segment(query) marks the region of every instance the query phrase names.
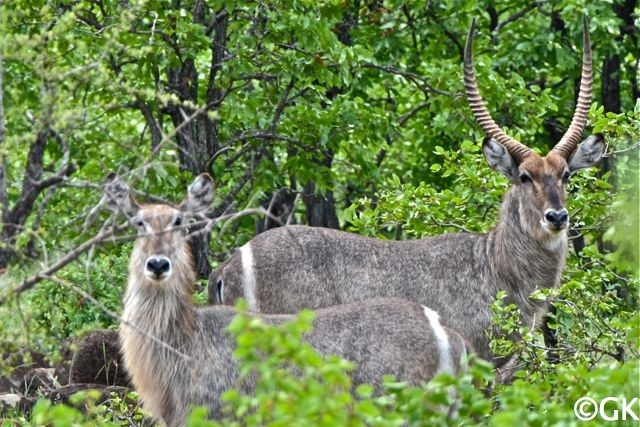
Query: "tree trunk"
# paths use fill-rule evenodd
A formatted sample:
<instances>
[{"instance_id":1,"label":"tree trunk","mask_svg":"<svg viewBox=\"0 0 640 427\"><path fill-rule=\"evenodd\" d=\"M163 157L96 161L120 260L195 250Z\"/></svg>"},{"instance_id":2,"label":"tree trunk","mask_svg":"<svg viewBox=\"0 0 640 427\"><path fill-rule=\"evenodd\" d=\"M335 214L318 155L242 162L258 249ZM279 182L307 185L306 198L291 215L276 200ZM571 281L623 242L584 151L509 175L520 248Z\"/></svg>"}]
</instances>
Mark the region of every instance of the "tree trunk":
<instances>
[{"instance_id":1,"label":"tree trunk","mask_svg":"<svg viewBox=\"0 0 640 427\"><path fill-rule=\"evenodd\" d=\"M601 98L605 111L609 112L620 113L621 109L620 88L620 57L616 54L607 54L604 58L601 77L602 79L602 83Z\"/></svg>"},{"instance_id":2,"label":"tree trunk","mask_svg":"<svg viewBox=\"0 0 640 427\"><path fill-rule=\"evenodd\" d=\"M332 228L339 228L339 223L335 209L333 192L329 190L324 194L320 194L316 192L316 186L314 182L309 182L304 187L302 198L306 206L308 225ZM324 157L320 163L327 168L331 168L333 157L333 153L329 150L325 150Z\"/></svg>"},{"instance_id":3,"label":"tree trunk","mask_svg":"<svg viewBox=\"0 0 640 427\"><path fill-rule=\"evenodd\" d=\"M302 198L306 207L308 224L314 226L333 228L338 229L340 225L337 217L333 193L330 189L323 194L318 193L314 182L309 182L304 187ZM335 29L338 39L346 46L352 46L353 43L350 32L358 26L358 22L359 10L361 6L359 2L353 4L351 9L345 8L342 13L342 22L336 25ZM321 161L321 165L331 168L333 157L333 152L327 148ZM332 100L344 91L342 87L329 87L327 90L327 97ZM380 7L379 2L375 1L367 5L372 11Z\"/></svg>"},{"instance_id":4,"label":"tree trunk","mask_svg":"<svg viewBox=\"0 0 640 427\"><path fill-rule=\"evenodd\" d=\"M304 190L303 200L306 206L308 223L310 226L315 226L339 229L339 222L336 214L333 195L332 191L327 191L325 195L316 194L315 189L315 185L313 182L305 185Z\"/></svg>"},{"instance_id":5,"label":"tree trunk","mask_svg":"<svg viewBox=\"0 0 640 427\"><path fill-rule=\"evenodd\" d=\"M273 195L268 203L262 203L262 206L269 214L263 218L260 217L255 220L255 235L259 234L269 229L274 228L288 224L293 217L293 215L295 208L295 202L298 194L289 188L282 188Z\"/></svg>"},{"instance_id":6,"label":"tree trunk","mask_svg":"<svg viewBox=\"0 0 640 427\"><path fill-rule=\"evenodd\" d=\"M188 103L199 106L198 91L198 71L193 60L189 58L182 61L179 67L168 69L168 81L172 89L183 103L169 106L168 113L174 126L179 129L176 135L181 169L191 172L194 176L204 172L209 172L209 161L219 149L219 139L217 122L209 117L207 112L215 110L223 99L223 92L217 84L216 80L225 60L228 22L228 14L223 11L216 13L212 21L216 23L212 28L213 34L210 48L212 52L212 58L209 71L205 101L206 107L202 112L184 105ZM201 278L207 278L211 271L209 260L209 236L205 233L199 233L190 240L197 274ZM194 6L193 13L194 21L206 25L205 18L205 6L203 2L196 1Z\"/></svg>"}]
</instances>

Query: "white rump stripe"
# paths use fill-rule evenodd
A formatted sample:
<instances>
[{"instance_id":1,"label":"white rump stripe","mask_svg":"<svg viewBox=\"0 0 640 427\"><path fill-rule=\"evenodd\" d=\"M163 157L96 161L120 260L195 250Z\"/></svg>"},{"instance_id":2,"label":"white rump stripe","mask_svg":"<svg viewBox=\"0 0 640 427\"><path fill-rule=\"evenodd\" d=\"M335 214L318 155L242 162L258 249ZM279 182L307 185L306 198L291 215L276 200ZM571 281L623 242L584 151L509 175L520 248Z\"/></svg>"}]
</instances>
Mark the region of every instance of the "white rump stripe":
<instances>
[{"instance_id":1,"label":"white rump stripe","mask_svg":"<svg viewBox=\"0 0 640 427\"><path fill-rule=\"evenodd\" d=\"M451 349L448 336L441 324L438 313L423 305L424 312L429 321L436 340L439 356L438 372L446 372L451 374L455 374L452 361L451 353Z\"/></svg>"},{"instance_id":2,"label":"white rump stripe","mask_svg":"<svg viewBox=\"0 0 640 427\"><path fill-rule=\"evenodd\" d=\"M243 276L243 293L249 309L256 312L258 309L255 293L255 284L254 265L252 251L249 242L240 248Z\"/></svg>"}]
</instances>

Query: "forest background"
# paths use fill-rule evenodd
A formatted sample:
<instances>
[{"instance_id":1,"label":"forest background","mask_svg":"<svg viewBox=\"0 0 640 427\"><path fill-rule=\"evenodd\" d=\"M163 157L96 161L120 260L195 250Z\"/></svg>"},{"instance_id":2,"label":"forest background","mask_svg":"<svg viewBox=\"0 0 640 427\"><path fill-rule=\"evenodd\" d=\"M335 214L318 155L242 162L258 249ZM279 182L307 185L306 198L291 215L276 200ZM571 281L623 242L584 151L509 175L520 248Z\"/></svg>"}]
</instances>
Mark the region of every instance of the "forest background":
<instances>
[{"instance_id":1,"label":"forest background","mask_svg":"<svg viewBox=\"0 0 640 427\"><path fill-rule=\"evenodd\" d=\"M117 327L130 247L99 237L109 215L96 208L107 172L116 171L144 198L180 199L193 176L207 171L217 184L211 233L193 241L197 269L203 286L210 270L258 232L289 222L334 227L381 238L408 239L461 230L486 232L496 223L500 203L509 182L487 166L480 149L482 134L467 105L462 86L462 47L472 19L476 17L475 66L480 89L495 120L512 136L544 154L561 138L573 114L582 67L582 15L588 16L593 49L595 93L586 132L605 134L609 154L598 169L580 172L570 181L571 250L560 288L538 293L552 305L542 331L530 332L511 307L495 302L496 322L524 339L518 344L496 340L495 350L520 354L518 379L481 394L470 382L492 384L492 373L480 364L467 379L450 379L462 397L460 416L465 423L574 424L573 403L581 396L633 398L639 394L638 167L640 128L639 7L634 0L478 1L203 1L157 0L9 1L0 1L0 270L0 353L6 355L29 348L56 360L65 341L95 327ZM408 403L418 393L422 399L447 399L397 385L388 401L369 396L366 390L342 403L333 402L342 412L372 424L392 415L417 422L452 422ZM101 422L136 421L136 410L121 402L88 416ZM36 424L34 416L50 417L55 408L44 405L31 414L11 413L14 421ZM204 301L202 285L195 299Z\"/></svg>"}]
</instances>

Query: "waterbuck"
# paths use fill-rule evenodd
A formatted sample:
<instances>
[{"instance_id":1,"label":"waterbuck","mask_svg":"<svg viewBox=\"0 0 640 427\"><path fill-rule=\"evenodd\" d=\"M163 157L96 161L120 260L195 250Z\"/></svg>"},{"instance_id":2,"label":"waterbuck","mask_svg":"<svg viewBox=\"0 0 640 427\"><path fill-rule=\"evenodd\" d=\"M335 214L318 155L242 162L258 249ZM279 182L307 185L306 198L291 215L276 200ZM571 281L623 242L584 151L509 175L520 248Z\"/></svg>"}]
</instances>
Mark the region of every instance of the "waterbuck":
<instances>
[{"instance_id":1,"label":"waterbuck","mask_svg":"<svg viewBox=\"0 0 640 427\"><path fill-rule=\"evenodd\" d=\"M112 210L122 211L138 232L131 257L120 332L121 347L126 369L145 407L158 419L171 426L182 424L190 405L206 405L214 418L221 415L221 394L232 388L249 393L255 385L253 376L240 381L236 360L233 355L235 342L225 329L237 312L232 306L195 307L191 299L195 275L185 227L189 219L208 206L213 197L212 179L205 174L197 177L188 190L188 197L177 207L166 204L140 204L131 196L126 183L112 174L104 185L105 197ZM461 368L464 354L470 350L462 336L440 325L437 313L419 304L397 299L375 299L360 303L341 305L317 310L312 330L304 338L321 353L338 355L357 364L352 376L353 384L370 383L380 387L381 378L385 373L416 385L431 378L440 370L455 374ZM251 314L267 324L276 324L292 319L292 315Z\"/></svg>"},{"instance_id":2,"label":"waterbuck","mask_svg":"<svg viewBox=\"0 0 640 427\"><path fill-rule=\"evenodd\" d=\"M272 229L257 236L238 250L210 275L208 289L210 302L229 304L243 296L252 309L263 312L294 312L304 307L315 308L379 297L399 297L427 305L440 314L443 324L457 331L470 341L480 356L500 367L506 361L491 354L487 332L491 325L491 305L499 291L506 291L508 303L517 304L523 325L534 325L541 319L546 305L528 298L534 290L556 286L560 281L567 253L569 217L566 207L567 181L574 171L595 165L603 155L604 145L602 136L592 136L579 144L586 121L592 90L591 50L586 18L583 35L584 51L579 98L571 124L563 137L545 157L507 135L492 119L480 95L474 75L472 49L475 23L471 25L464 53L464 82L467 98L476 119L486 134L482 147L486 160L493 169L507 176L512 184L502 203L498 224L487 234L451 233L413 241L389 241L364 237L331 229L293 226Z\"/></svg>"}]
</instances>

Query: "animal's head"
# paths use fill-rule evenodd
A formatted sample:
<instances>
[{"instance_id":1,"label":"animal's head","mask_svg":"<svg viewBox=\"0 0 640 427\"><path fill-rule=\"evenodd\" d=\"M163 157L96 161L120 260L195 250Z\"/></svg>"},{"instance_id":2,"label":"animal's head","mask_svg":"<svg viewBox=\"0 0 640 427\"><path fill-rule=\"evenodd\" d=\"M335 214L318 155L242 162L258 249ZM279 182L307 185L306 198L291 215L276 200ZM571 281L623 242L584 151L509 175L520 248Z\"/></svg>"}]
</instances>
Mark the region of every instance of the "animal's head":
<instances>
[{"instance_id":1,"label":"animal's head","mask_svg":"<svg viewBox=\"0 0 640 427\"><path fill-rule=\"evenodd\" d=\"M134 275L141 284L153 285L175 280L191 285L195 278L190 250L187 240L187 226L191 218L208 208L214 198L213 179L207 174L200 174L188 188L187 197L178 205L162 203L144 204L138 203L132 195L128 186L115 173L108 176L103 188L106 203L114 212L122 212L132 226L136 228L138 234L130 263L130 274Z\"/></svg>"},{"instance_id":2,"label":"animal's head","mask_svg":"<svg viewBox=\"0 0 640 427\"><path fill-rule=\"evenodd\" d=\"M569 216L566 207L566 186L571 175L578 170L594 166L603 155L605 150L603 137L599 135L590 136L584 142L580 143L583 130L585 126L592 93L592 66L590 42L587 21L585 17L583 32L583 64L579 96L574 116L569 127L563 137L546 156L541 156L528 147L507 135L492 119L479 93L473 69L473 56L472 51L475 20L471 27L465 48L464 63L465 89L468 101L476 119L485 133L486 137L483 143L483 150L486 160L493 169L502 173L512 182L512 194L520 200L520 221L528 232L542 240L560 235L569 227Z\"/></svg>"}]
</instances>

